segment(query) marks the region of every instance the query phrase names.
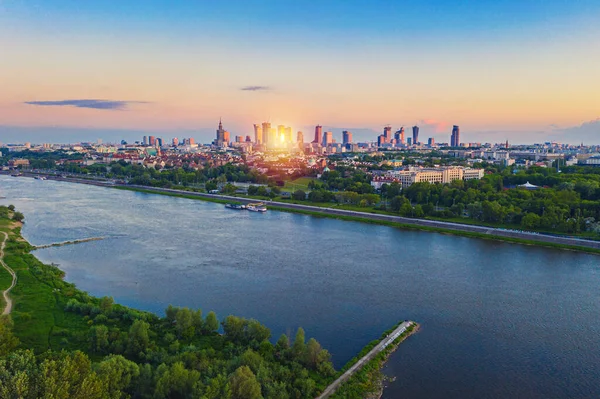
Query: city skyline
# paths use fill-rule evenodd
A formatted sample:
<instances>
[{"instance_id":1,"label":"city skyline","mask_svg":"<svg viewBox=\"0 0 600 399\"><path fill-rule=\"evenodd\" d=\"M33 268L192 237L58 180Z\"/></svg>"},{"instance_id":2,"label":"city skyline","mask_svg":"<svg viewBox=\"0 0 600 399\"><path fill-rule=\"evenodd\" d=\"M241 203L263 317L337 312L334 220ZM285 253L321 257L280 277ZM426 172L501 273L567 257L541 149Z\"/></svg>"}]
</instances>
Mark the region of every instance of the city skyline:
<instances>
[{"instance_id":1,"label":"city skyline","mask_svg":"<svg viewBox=\"0 0 600 399\"><path fill-rule=\"evenodd\" d=\"M456 123L470 139L485 142L538 142L556 140L567 143L593 142L600 132L600 82L594 77L600 65L600 56L589 47L600 38L600 4L593 1L507 2L463 5L438 0L428 4L336 1L298 5L273 2L229 2L225 4L191 4L186 2L132 1L126 4L78 3L67 0L40 1L0 2L0 46L3 50L0 78L5 84L0 95L0 141L14 141L21 136L33 141L70 141L75 130L83 140L115 140L118 132L129 132L124 138L130 141L141 134L169 137L195 135L200 142L207 142L220 115L227 118L232 136L253 136L252 124L259 120L272 120L273 126L282 124L304 132L308 141L310 128L318 122L338 136L344 130L352 131L356 141L365 141L369 131L380 134L382 126L420 126L421 142L432 136L436 142L448 142L448 130ZM555 28L564 25L577 26L577 32ZM268 24L257 24L263 14L269 16Z\"/></svg>"}]
</instances>

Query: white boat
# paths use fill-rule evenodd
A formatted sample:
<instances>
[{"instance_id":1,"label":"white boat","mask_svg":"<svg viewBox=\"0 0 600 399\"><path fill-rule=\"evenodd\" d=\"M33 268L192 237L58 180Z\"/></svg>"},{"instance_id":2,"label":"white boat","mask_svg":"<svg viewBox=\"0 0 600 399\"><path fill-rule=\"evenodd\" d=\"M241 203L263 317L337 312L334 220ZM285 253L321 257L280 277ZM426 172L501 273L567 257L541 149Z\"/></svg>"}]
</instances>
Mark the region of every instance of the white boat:
<instances>
[{"instance_id":1,"label":"white boat","mask_svg":"<svg viewBox=\"0 0 600 399\"><path fill-rule=\"evenodd\" d=\"M266 206L261 202L262 203L251 203L246 206L246 209L250 211L257 212L266 212L267 210Z\"/></svg>"}]
</instances>

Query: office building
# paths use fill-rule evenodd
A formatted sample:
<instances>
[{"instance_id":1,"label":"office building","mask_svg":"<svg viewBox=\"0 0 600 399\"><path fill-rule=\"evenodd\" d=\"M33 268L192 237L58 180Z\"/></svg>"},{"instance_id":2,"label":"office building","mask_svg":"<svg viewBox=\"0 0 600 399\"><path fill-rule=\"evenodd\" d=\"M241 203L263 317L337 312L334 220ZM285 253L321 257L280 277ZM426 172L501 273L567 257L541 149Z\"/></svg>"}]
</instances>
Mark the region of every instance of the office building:
<instances>
[{"instance_id":1,"label":"office building","mask_svg":"<svg viewBox=\"0 0 600 399\"><path fill-rule=\"evenodd\" d=\"M413 144L412 139L410 136L408 139L407 137L407 146L411 146Z\"/></svg>"},{"instance_id":2,"label":"office building","mask_svg":"<svg viewBox=\"0 0 600 399\"><path fill-rule=\"evenodd\" d=\"M413 135L412 139L412 143L413 145L417 145L419 142L418 138L419 132L419 127L417 126L413 126L412 129Z\"/></svg>"},{"instance_id":3,"label":"office building","mask_svg":"<svg viewBox=\"0 0 600 399\"><path fill-rule=\"evenodd\" d=\"M323 135L323 141L322 145L325 147L328 145L333 143L333 133L329 131Z\"/></svg>"},{"instance_id":4,"label":"office building","mask_svg":"<svg viewBox=\"0 0 600 399\"><path fill-rule=\"evenodd\" d=\"M455 125L454 124L452 131L450 143L451 148L452 147L459 147L460 145L460 131L459 126Z\"/></svg>"},{"instance_id":5,"label":"office building","mask_svg":"<svg viewBox=\"0 0 600 399\"><path fill-rule=\"evenodd\" d=\"M434 137L433 139L432 137L428 139L428 145L429 147L433 147L435 144L435 142Z\"/></svg>"},{"instance_id":6,"label":"office building","mask_svg":"<svg viewBox=\"0 0 600 399\"><path fill-rule=\"evenodd\" d=\"M285 130L285 142L288 143L292 143L293 141L293 135L292 128L290 127L286 127Z\"/></svg>"},{"instance_id":7,"label":"office building","mask_svg":"<svg viewBox=\"0 0 600 399\"><path fill-rule=\"evenodd\" d=\"M179 145L179 141L177 137L176 137L172 139L172 145L173 147L177 147Z\"/></svg>"},{"instance_id":8,"label":"office building","mask_svg":"<svg viewBox=\"0 0 600 399\"><path fill-rule=\"evenodd\" d=\"M264 145L269 143L271 128L271 124L268 122L263 122L262 125L262 135Z\"/></svg>"},{"instance_id":9,"label":"office building","mask_svg":"<svg viewBox=\"0 0 600 399\"><path fill-rule=\"evenodd\" d=\"M303 145L304 141L303 131L298 131L297 134L297 143L300 143L298 144Z\"/></svg>"},{"instance_id":10,"label":"office building","mask_svg":"<svg viewBox=\"0 0 600 399\"><path fill-rule=\"evenodd\" d=\"M151 146L155 146L156 144L156 140L155 136L149 136L149 145Z\"/></svg>"},{"instance_id":11,"label":"office building","mask_svg":"<svg viewBox=\"0 0 600 399\"><path fill-rule=\"evenodd\" d=\"M163 143L163 142L162 138L156 138L156 146L158 147L162 147Z\"/></svg>"},{"instance_id":12,"label":"office building","mask_svg":"<svg viewBox=\"0 0 600 399\"><path fill-rule=\"evenodd\" d=\"M391 126L386 126L385 128L384 126L384 131L383 135L385 136L386 142L391 142L392 138L392 130Z\"/></svg>"},{"instance_id":13,"label":"office building","mask_svg":"<svg viewBox=\"0 0 600 399\"><path fill-rule=\"evenodd\" d=\"M350 144L353 142L352 133L348 131L344 131L342 132L343 138L342 142L345 146L346 144Z\"/></svg>"},{"instance_id":14,"label":"office building","mask_svg":"<svg viewBox=\"0 0 600 399\"><path fill-rule=\"evenodd\" d=\"M148 138L147 136L143 136L143 145L146 146L148 145Z\"/></svg>"},{"instance_id":15,"label":"office building","mask_svg":"<svg viewBox=\"0 0 600 399\"><path fill-rule=\"evenodd\" d=\"M263 130L260 125L256 124L254 124L254 133L255 143L258 144L262 144L263 142Z\"/></svg>"},{"instance_id":16,"label":"office building","mask_svg":"<svg viewBox=\"0 0 600 399\"><path fill-rule=\"evenodd\" d=\"M314 138L313 143L318 143L319 145L322 141L322 127L321 125L317 125L315 128L315 134Z\"/></svg>"},{"instance_id":17,"label":"office building","mask_svg":"<svg viewBox=\"0 0 600 399\"><path fill-rule=\"evenodd\" d=\"M404 145L405 143L405 137L404 128L402 127L401 126L400 130L396 131L395 135L396 145Z\"/></svg>"},{"instance_id":18,"label":"office building","mask_svg":"<svg viewBox=\"0 0 600 399\"><path fill-rule=\"evenodd\" d=\"M386 140L385 135L381 134L383 135L379 135L377 141L377 145L378 147L382 147L386 142Z\"/></svg>"}]
</instances>

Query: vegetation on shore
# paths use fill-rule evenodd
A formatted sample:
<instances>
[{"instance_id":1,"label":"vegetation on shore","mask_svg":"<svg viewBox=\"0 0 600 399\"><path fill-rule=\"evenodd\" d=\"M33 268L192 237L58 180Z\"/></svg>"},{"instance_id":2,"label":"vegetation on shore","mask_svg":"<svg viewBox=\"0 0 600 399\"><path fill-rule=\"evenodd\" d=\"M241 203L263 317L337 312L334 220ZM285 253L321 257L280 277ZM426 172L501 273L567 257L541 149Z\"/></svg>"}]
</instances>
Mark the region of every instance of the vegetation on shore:
<instances>
[{"instance_id":1,"label":"vegetation on shore","mask_svg":"<svg viewBox=\"0 0 600 399\"><path fill-rule=\"evenodd\" d=\"M339 388L330 398L335 399L366 398L380 398L383 388L384 375L381 370L389 355L397 349L400 343L418 329L418 324L412 324L410 327L382 351L368 362ZM355 357L348 362L340 371L340 375L349 368L378 344L383 339L389 335L399 324L383 333L380 339L371 342Z\"/></svg>"},{"instance_id":2,"label":"vegetation on shore","mask_svg":"<svg viewBox=\"0 0 600 399\"><path fill-rule=\"evenodd\" d=\"M34 248L20 238L20 232L5 215L0 217L0 229L9 233L4 261L18 273L18 283L11 294L14 304L12 315L0 322L0 397L36 398L41 397L69 398L312 398L325 387L335 374L328 354L314 338L307 341L301 327L293 340L283 334L273 345L270 330L256 321L228 315L220 323L213 311L204 316L201 311L169 306L164 317L115 304L111 297L95 298L63 280L63 272L53 266L43 264L28 252ZM0 215L5 208L0 206Z\"/></svg>"}]
</instances>

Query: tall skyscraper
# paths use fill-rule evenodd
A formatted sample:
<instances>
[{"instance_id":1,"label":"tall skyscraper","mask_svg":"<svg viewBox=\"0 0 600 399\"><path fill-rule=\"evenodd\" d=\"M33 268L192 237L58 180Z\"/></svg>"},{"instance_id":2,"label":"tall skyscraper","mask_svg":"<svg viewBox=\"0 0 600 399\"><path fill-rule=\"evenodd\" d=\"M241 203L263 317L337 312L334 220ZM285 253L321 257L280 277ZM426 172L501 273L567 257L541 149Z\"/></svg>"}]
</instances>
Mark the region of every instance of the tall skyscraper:
<instances>
[{"instance_id":1,"label":"tall skyscraper","mask_svg":"<svg viewBox=\"0 0 600 399\"><path fill-rule=\"evenodd\" d=\"M292 128L290 127L286 127L285 130L285 142L288 143L292 143L293 141L293 135Z\"/></svg>"},{"instance_id":2,"label":"tall skyscraper","mask_svg":"<svg viewBox=\"0 0 600 399\"><path fill-rule=\"evenodd\" d=\"M253 125L254 127L255 143L258 144L262 144L263 142L263 131L260 125L256 124Z\"/></svg>"},{"instance_id":3,"label":"tall skyscraper","mask_svg":"<svg viewBox=\"0 0 600 399\"><path fill-rule=\"evenodd\" d=\"M149 136L149 145L151 146L155 146L156 144L156 140L155 136Z\"/></svg>"},{"instance_id":4,"label":"tall skyscraper","mask_svg":"<svg viewBox=\"0 0 600 399\"><path fill-rule=\"evenodd\" d=\"M303 133L302 131L298 131L297 134L297 143L301 145L302 146L304 142L304 138Z\"/></svg>"},{"instance_id":5,"label":"tall skyscraper","mask_svg":"<svg viewBox=\"0 0 600 399\"><path fill-rule=\"evenodd\" d=\"M162 147L163 143L163 142L162 138L156 138L156 146L161 147Z\"/></svg>"},{"instance_id":6,"label":"tall skyscraper","mask_svg":"<svg viewBox=\"0 0 600 399\"><path fill-rule=\"evenodd\" d=\"M455 125L454 125L452 130L451 139L451 144L450 142L451 147L459 147L460 145L460 131L459 126Z\"/></svg>"},{"instance_id":7,"label":"tall skyscraper","mask_svg":"<svg viewBox=\"0 0 600 399\"><path fill-rule=\"evenodd\" d=\"M429 137L431 138L428 138L428 145L429 147L433 147L435 144L435 139L433 137Z\"/></svg>"},{"instance_id":8,"label":"tall skyscraper","mask_svg":"<svg viewBox=\"0 0 600 399\"><path fill-rule=\"evenodd\" d=\"M384 131L383 135L385 136L386 142L391 142L392 138L392 130L391 126L386 126L385 128L384 126Z\"/></svg>"},{"instance_id":9,"label":"tall skyscraper","mask_svg":"<svg viewBox=\"0 0 600 399\"><path fill-rule=\"evenodd\" d=\"M224 146L222 145L230 140L225 140L225 133L226 133L223 127L221 119L220 119L219 123L218 128L216 131L216 137L215 144L218 146Z\"/></svg>"},{"instance_id":10,"label":"tall skyscraper","mask_svg":"<svg viewBox=\"0 0 600 399\"><path fill-rule=\"evenodd\" d=\"M413 126L412 129L413 135L412 139L412 143L413 145L417 145L419 142L418 138L419 132L419 127L417 126Z\"/></svg>"},{"instance_id":11,"label":"tall skyscraper","mask_svg":"<svg viewBox=\"0 0 600 399\"><path fill-rule=\"evenodd\" d=\"M401 126L400 130L396 131L395 136L396 144L399 145L399 144L404 145L405 143L404 128L402 127Z\"/></svg>"},{"instance_id":12,"label":"tall skyscraper","mask_svg":"<svg viewBox=\"0 0 600 399\"><path fill-rule=\"evenodd\" d=\"M407 145L410 146L411 146L413 142L412 143L412 138L408 137L410 138L407 138Z\"/></svg>"},{"instance_id":13,"label":"tall skyscraper","mask_svg":"<svg viewBox=\"0 0 600 399\"><path fill-rule=\"evenodd\" d=\"M378 147L382 147L385 142L386 144L386 138L384 134L380 135L379 135L377 139L377 145Z\"/></svg>"},{"instance_id":14,"label":"tall skyscraper","mask_svg":"<svg viewBox=\"0 0 600 399\"><path fill-rule=\"evenodd\" d=\"M283 125L278 125L277 128L277 143L280 144L285 141L285 128L287 128Z\"/></svg>"},{"instance_id":15,"label":"tall skyscraper","mask_svg":"<svg viewBox=\"0 0 600 399\"><path fill-rule=\"evenodd\" d=\"M323 141L322 145L325 147L328 145L333 143L333 133L329 131L323 135Z\"/></svg>"},{"instance_id":16,"label":"tall skyscraper","mask_svg":"<svg viewBox=\"0 0 600 399\"><path fill-rule=\"evenodd\" d=\"M263 143L268 145L270 137L271 125L269 122L264 122L263 121L262 126Z\"/></svg>"},{"instance_id":17,"label":"tall skyscraper","mask_svg":"<svg viewBox=\"0 0 600 399\"><path fill-rule=\"evenodd\" d=\"M313 143L319 143L319 145L322 141L322 127L321 125L317 125L315 128L315 134Z\"/></svg>"},{"instance_id":18,"label":"tall skyscraper","mask_svg":"<svg viewBox=\"0 0 600 399\"><path fill-rule=\"evenodd\" d=\"M223 134L223 138L225 143L229 143L230 141L230 132L228 131L224 131Z\"/></svg>"},{"instance_id":19,"label":"tall skyscraper","mask_svg":"<svg viewBox=\"0 0 600 399\"><path fill-rule=\"evenodd\" d=\"M245 140L247 143L251 143L252 141L251 136L247 135L245 139Z\"/></svg>"},{"instance_id":20,"label":"tall skyscraper","mask_svg":"<svg viewBox=\"0 0 600 399\"><path fill-rule=\"evenodd\" d=\"M172 139L172 146L176 147L176 145L177 147L179 143L179 139L176 137Z\"/></svg>"},{"instance_id":21,"label":"tall skyscraper","mask_svg":"<svg viewBox=\"0 0 600 399\"><path fill-rule=\"evenodd\" d=\"M143 144L144 146L148 145L148 138L147 136L143 136Z\"/></svg>"},{"instance_id":22,"label":"tall skyscraper","mask_svg":"<svg viewBox=\"0 0 600 399\"><path fill-rule=\"evenodd\" d=\"M352 135L352 133L348 131L342 131L343 139L342 143L345 145L345 144L349 144L353 142Z\"/></svg>"}]
</instances>

